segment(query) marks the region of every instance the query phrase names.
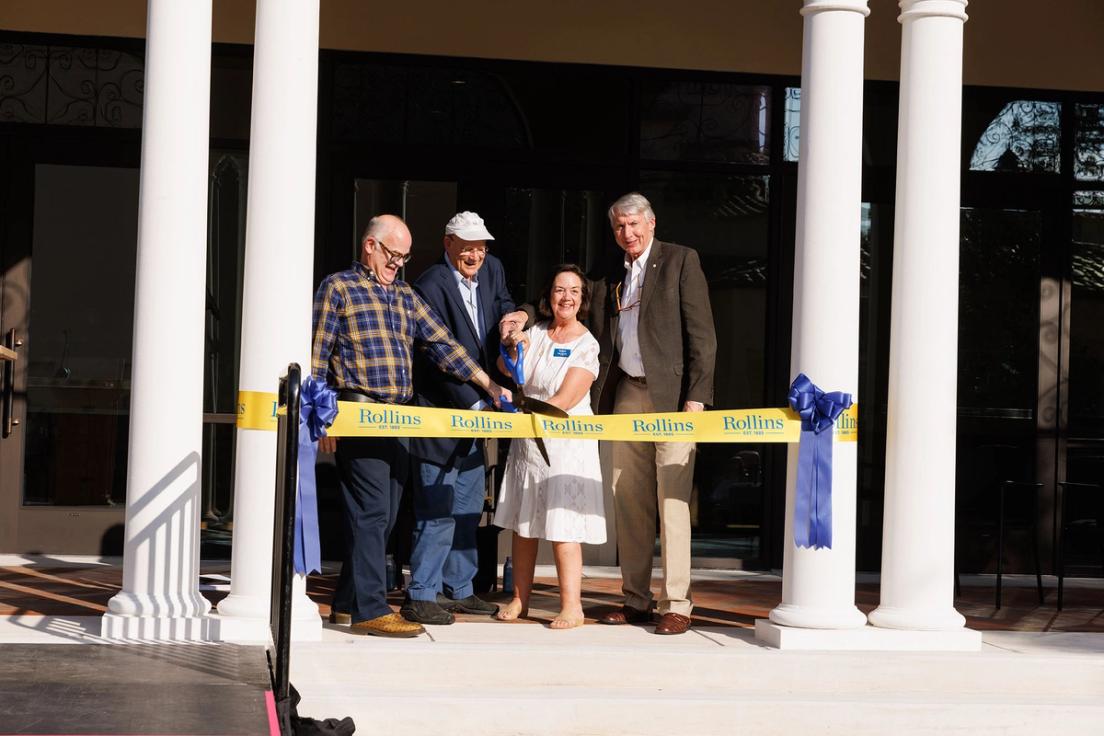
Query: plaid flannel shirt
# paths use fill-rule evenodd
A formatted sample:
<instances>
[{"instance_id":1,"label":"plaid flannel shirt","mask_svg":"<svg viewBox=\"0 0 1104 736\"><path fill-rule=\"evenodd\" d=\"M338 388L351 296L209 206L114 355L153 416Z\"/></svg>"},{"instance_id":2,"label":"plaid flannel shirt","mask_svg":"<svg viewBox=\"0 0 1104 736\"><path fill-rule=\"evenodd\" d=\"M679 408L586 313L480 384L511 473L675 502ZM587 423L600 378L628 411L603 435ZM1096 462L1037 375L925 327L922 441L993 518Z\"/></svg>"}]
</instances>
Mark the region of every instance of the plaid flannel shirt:
<instances>
[{"instance_id":1,"label":"plaid flannel shirt","mask_svg":"<svg viewBox=\"0 0 1104 736\"><path fill-rule=\"evenodd\" d=\"M335 388L359 391L382 403L405 404L412 398L412 352L416 341L424 347L425 355L443 371L465 381L470 380L481 368L455 340L428 304L405 282L397 279L389 288L379 284L370 269L356 261L351 269L330 275L323 280L315 296L313 318L312 375Z\"/></svg>"}]
</instances>

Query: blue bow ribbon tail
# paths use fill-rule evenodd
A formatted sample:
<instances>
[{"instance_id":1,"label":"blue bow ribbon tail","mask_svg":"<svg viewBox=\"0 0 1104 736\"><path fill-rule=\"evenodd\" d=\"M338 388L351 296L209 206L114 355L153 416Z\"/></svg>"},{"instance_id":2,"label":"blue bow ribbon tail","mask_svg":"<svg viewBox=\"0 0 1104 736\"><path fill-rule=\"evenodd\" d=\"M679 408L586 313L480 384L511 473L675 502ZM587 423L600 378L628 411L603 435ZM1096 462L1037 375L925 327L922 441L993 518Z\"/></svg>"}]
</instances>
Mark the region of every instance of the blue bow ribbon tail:
<instances>
[{"instance_id":1,"label":"blue bow ribbon tail","mask_svg":"<svg viewBox=\"0 0 1104 736\"><path fill-rule=\"evenodd\" d=\"M793 533L795 546L830 549L832 545L832 485L833 463L833 431L837 417L853 404L851 395L843 392L824 392L802 373L792 383L788 402L801 418L801 428L795 491Z\"/></svg>"},{"instance_id":2,"label":"blue bow ribbon tail","mask_svg":"<svg viewBox=\"0 0 1104 736\"><path fill-rule=\"evenodd\" d=\"M802 430L800 439L793 528L794 542L798 547L831 548L832 544L832 434L828 432L816 433Z\"/></svg>"},{"instance_id":3,"label":"blue bow ribbon tail","mask_svg":"<svg viewBox=\"0 0 1104 736\"><path fill-rule=\"evenodd\" d=\"M326 435L327 428L332 424L338 413L337 393L323 382L308 376L302 383L300 391L300 410L298 478L294 534L293 568L295 573L305 575L321 570L320 539L318 519L315 467L317 455L317 440Z\"/></svg>"}]
</instances>

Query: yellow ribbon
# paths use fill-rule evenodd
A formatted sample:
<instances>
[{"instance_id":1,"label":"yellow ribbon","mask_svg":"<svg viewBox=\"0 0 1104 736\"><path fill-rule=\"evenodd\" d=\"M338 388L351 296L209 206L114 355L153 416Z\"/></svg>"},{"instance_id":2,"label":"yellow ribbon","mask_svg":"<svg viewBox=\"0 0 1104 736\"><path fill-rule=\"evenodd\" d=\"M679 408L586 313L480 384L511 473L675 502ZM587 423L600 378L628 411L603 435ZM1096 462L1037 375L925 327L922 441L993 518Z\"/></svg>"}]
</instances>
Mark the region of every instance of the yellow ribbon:
<instances>
[{"instance_id":1,"label":"yellow ribbon","mask_svg":"<svg viewBox=\"0 0 1104 736\"><path fill-rule=\"evenodd\" d=\"M800 418L792 410L775 408L662 413L577 416L564 419L531 414L462 410L341 401L337 418L327 434L336 437L364 437L401 436L405 437L496 438L592 439L614 441L736 443L792 443L800 441ZM239 396L237 428L276 431L278 407L276 393L241 391ZM835 440L842 442L857 442L857 404L838 417L834 431Z\"/></svg>"}]
</instances>

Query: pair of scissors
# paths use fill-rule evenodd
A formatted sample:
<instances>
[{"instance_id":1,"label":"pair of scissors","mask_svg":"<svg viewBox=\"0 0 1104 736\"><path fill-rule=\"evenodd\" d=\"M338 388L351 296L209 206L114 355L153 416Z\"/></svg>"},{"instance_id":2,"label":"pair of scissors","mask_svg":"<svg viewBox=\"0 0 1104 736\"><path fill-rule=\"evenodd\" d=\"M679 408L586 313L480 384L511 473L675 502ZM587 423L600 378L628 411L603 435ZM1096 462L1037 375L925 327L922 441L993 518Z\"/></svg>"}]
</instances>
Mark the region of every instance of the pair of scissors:
<instances>
[{"instance_id":1,"label":"pair of scissors","mask_svg":"<svg viewBox=\"0 0 1104 736\"><path fill-rule=\"evenodd\" d=\"M545 401L526 396L524 392L524 347L521 343L516 346L517 359L512 361L506 348L500 344L500 351L504 364L514 380L516 387L512 402L502 401L502 407L508 411L513 411L565 418L569 416L567 412ZM547 450L542 438L536 436L535 443L546 464L551 465Z\"/></svg>"}]
</instances>

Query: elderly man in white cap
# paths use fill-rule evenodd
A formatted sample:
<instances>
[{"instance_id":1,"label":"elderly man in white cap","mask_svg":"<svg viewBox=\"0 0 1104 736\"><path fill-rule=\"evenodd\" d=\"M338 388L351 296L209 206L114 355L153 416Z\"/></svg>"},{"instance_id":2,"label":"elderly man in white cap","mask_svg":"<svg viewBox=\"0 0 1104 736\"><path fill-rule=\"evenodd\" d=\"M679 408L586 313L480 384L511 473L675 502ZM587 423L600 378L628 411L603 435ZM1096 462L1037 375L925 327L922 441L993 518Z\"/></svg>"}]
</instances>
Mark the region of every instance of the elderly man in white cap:
<instances>
[{"instance_id":1,"label":"elderly man in white cap","mask_svg":"<svg viewBox=\"0 0 1104 736\"><path fill-rule=\"evenodd\" d=\"M415 458L413 503L415 522L411 560L412 578L401 613L408 620L424 624L451 624L454 611L492 616L499 608L476 597L471 583L478 569L476 533L485 497L484 440L440 438L411 438L410 453ZM492 375L500 377L495 366L499 348L499 319L516 308L507 288L502 263L487 251L493 238L479 215L467 211L456 214L445 227L443 260L429 267L412 285L438 315L470 357ZM422 406L474 409L483 408L484 398L475 388L439 370L431 361L425 359L415 361L415 401Z\"/></svg>"}]
</instances>

